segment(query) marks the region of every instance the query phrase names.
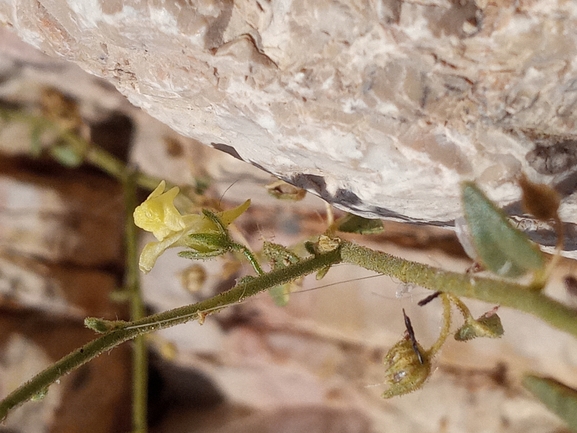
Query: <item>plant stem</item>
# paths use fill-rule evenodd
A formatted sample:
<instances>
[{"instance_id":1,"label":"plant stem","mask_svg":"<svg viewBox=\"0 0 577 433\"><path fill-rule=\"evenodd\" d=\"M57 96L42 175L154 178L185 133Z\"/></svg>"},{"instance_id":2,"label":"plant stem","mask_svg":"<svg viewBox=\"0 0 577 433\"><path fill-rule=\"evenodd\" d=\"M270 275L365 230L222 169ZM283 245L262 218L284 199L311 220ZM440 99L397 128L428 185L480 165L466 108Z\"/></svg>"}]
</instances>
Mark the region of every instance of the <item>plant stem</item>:
<instances>
[{"instance_id":1,"label":"plant stem","mask_svg":"<svg viewBox=\"0 0 577 433\"><path fill-rule=\"evenodd\" d=\"M104 352L108 351L122 343L141 335L187 322L191 320L202 318L227 306L242 301L246 298L278 285L284 284L302 276L313 273L327 266L340 262L340 250L336 249L327 253L318 255L290 266L272 271L259 277L250 279L240 283L230 290L195 304L185 306L153 315L128 323L88 343L64 357L37 375L7 396L0 404L0 420L4 419L10 410L28 400L42 390L46 389L58 379Z\"/></svg>"},{"instance_id":2,"label":"plant stem","mask_svg":"<svg viewBox=\"0 0 577 433\"><path fill-rule=\"evenodd\" d=\"M444 344L446 340L450 333L451 321L451 305L448 294L442 293L441 295L441 299L443 307L443 325L439 336L435 343L431 347L428 351L429 357L434 357Z\"/></svg>"},{"instance_id":3,"label":"plant stem","mask_svg":"<svg viewBox=\"0 0 577 433\"><path fill-rule=\"evenodd\" d=\"M26 123L32 127L42 130L48 130L57 133L59 137L71 146L79 155L83 155L85 161L93 165L120 182L125 182L127 174L127 169L124 162L102 148L94 144L87 141L73 131L67 130L63 128L51 120L45 117L28 113L24 111L4 108L0 108L0 118L4 118L12 121ZM161 179L138 172L135 176L136 184L143 189L151 191L160 183ZM168 188L175 185L167 183Z\"/></svg>"},{"instance_id":4,"label":"plant stem","mask_svg":"<svg viewBox=\"0 0 577 433\"><path fill-rule=\"evenodd\" d=\"M249 263L251 264L257 275L264 275L264 272L258 261L252 252L246 246L239 243L233 242L232 245L233 250L237 251L243 254Z\"/></svg>"},{"instance_id":5,"label":"plant stem","mask_svg":"<svg viewBox=\"0 0 577 433\"><path fill-rule=\"evenodd\" d=\"M132 322L143 318L146 313L139 282L139 276L136 227L133 218L133 213L136 206L136 173L127 167L127 175L124 184L125 206L125 226L126 288L130 296L130 317ZM139 335L134 340L132 364L132 417L133 433L146 433L148 429L147 414L148 392L148 363L146 339L144 335Z\"/></svg>"},{"instance_id":6,"label":"plant stem","mask_svg":"<svg viewBox=\"0 0 577 433\"><path fill-rule=\"evenodd\" d=\"M526 286L512 282L445 271L426 265L398 258L386 253L373 250L350 242L342 241L340 250L343 262L354 264L373 271L394 277L403 282L419 285L431 290L449 293L461 297L472 298L499 305L516 309L534 315L554 327L577 337L577 311L554 300L539 291L531 290Z\"/></svg>"},{"instance_id":7,"label":"plant stem","mask_svg":"<svg viewBox=\"0 0 577 433\"><path fill-rule=\"evenodd\" d=\"M342 261L360 266L398 279L403 282L416 284L434 291L440 291L463 297L474 298L491 303L513 308L532 314L557 328L577 337L577 312L537 291L531 290L526 286L506 281L449 272L422 264L402 259L383 252L376 251L347 241L342 241L339 248L270 272L258 277L246 279L228 291L201 302L160 313L131 322L119 324L117 328L85 345L60 360L13 392L0 403L0 419L4 418L10 409L29 399L52 384L57 379L102 353L136 336L184 323L196 319L202 321L206 315L217 311L227 306L241 301L262 291L291 281Z\"/></svg>"},{"instance_id":8,"label":"plant stem","mask_svg":"<svg viewBox=\"0 0 577 433\"><path fill-rule=\"evenodd\" d=\"M463 317L465 321L473 319L472 315L469 309L458 297L451 294L448 294L449 299L457 308Z\"/></svg>"}]
</instances>

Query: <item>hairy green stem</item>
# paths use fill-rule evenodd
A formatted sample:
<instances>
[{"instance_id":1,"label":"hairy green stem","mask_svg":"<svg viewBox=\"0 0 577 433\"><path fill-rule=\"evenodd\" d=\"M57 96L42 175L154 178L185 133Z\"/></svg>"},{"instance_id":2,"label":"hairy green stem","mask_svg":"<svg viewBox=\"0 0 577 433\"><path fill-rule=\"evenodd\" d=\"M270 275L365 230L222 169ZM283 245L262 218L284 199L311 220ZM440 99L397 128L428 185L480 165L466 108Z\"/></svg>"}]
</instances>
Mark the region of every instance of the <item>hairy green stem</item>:
<instances>
[{"instance_id":1,"label":"hairy green stem","mask_svg":"<svg viewBox=\"0 0 577 433\"><path fill-rule=\"evenodd\" d=\"M93 165L120 182L125 182L127 175L127 169L124 162L102 148L85 140L80 136L72 131L64 129L54 122L42 116L31 114L21 110L9 109L0 107L0 117L12 121L25 123L40 130L45 130L52 131L73 148L75 152L84 157L85 161ZM139 172L134 175L136 184L140 187L146 190L154 190L161 180L161 179ZM167 184L168 188L175 185Z\"/></svg>"},{"instance_id":2,"label":"hairy green stem","mask_svg":"<svg viewBox=\"0 0 577 433\"><path fill-rule=\"evenodd\" d=\"M40 391L46 389L58 379L104 352L108 351L122 343L141 335L187 322L204 316L275 286L287 283L301 276L311 274L325 267L340 262L340 255L338 249L322 254L281 269L275 270L256 278L251 278L238 284L233 288L214 297L192 305L185 306L153 315L131 322L126 323L81 347L58 361L7 396L0 404L0 421L8 415L9 410L30 399Z\"/></svg>"},{"instance_id":3,"label":"hairy green stem","mask_svg":"<svg viewBox=\"0 0 577 433\"><path fill-rule=\"evenodd\" d=\"M233 242L232 245L233 250L238 251L244 255L247 260L251 265L257 274L258 275L264 275L265 273L258 261L254 255L249 249L249 248L239 243Z\"/></svg>"},{"instance_id":4,"label":"hairy green stem","mask_svg":"<svg viewBox=\"0 0 577 433\"><path fill-rule=\"evenodd\" d=\"M401 281L418 285L436 291L446 292L461 297L472 298L515 309L534 315L554 327L577 337L577 311L554 300L539 291L531 290L526 286L507 281L456 273L442 270L422 264L402 259L383 252L377 251L349 242L342 242L341 247L342 261L360 266L370 270L397 278Z\"/></svg>"},{"instance_id":5,"label":"hairy green stem","mask_svg":"<svg viewBox=\"0 0 577 433\"><path fill-rule=\"evenodd\" d=\"M136 173L128 168L124 185L125 205L125 240L126 274L125 288L128 292L130 303L130 320L134 321L142 319L145 315L145 308L139 282L139 276L137 242L137 233L133 218L133 213L136 206ZM139 335L134 340L132 364L132 419L133 433L146 433L148 429L147 415L148 391L148 363L146 339L144 335Z\"/></svg>"},{"instance_id":6,"label":"hairy green stem","mask_svg":"<svg viewBox=\"0 0 577 433\"><path fill-rule=\"evenodd\" d=\"M245 299L267 289L292 281L299 277L313 273L328 266L341 262L351 263L398 279L404 282L416 284L435 291L440 291L463 297L474 298L491 303L513 308L535 315L554 327L569 333L577 337L577 311L553 300L540 292L531 290L526 286L510 282L445 271L422 264L402 259L383 252L376 251L344 240L337 249L270 272L258 277L246 279L230 290L198 303L160 313L131 322L120 323L111 331L71 353L16 390L0 403L0 419L4 418L10 409L27 400L46 388L60 377L102 353L120 344L137 336L197 319L201 320L208 314Z\"/></svg>"},{"instance_id":7,"label":"hairy green stem","mask_svg":"<svg viewBox=\"0 0 577 433\"><path fill-rule=\"evenodd\" d=\"M428 353L431 358L435 356L444 344L446 340L450 333L451 321L451 304L449 298L450 295L443 293L441 295L441 299L443 307L443 325L439 336L435 343L431 347L428 351Z\"/></svg>"},{"instance_id":8,"label":"hairy green stem","mask_svg":"<svg viewBox=\"0 0 577 433\"><path fill-rule=\"evenodd\" d=\"M458 297L451 294L446 295L449 296L449 300L455 305L463 317L465 321L472 319L473 319L472 315L469 309Z\"/></svg>"}]
</instances>

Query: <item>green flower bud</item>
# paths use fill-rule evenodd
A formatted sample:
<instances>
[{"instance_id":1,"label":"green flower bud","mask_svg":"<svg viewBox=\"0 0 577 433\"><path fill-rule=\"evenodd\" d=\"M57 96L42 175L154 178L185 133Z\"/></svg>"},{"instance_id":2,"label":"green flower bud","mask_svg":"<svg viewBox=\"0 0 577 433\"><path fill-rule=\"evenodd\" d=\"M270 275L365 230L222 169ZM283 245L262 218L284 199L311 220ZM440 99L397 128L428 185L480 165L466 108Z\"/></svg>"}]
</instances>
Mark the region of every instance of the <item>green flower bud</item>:
<instances>
[{"instance_id":1,"label":"green flower bud","mask_svg":"<svg viewBox=\"0 0 577 433\"><path fill-rule=\"evenodd\" d=\"M431 373L431 363L426 353L419 343L413 344L408 334L404 339L396 343L388 352L383 361L386 367L386 382L390 385L389 389L382 394L382 398L388 398L409 393L422 387L424 383Z\"/></svg>"},{"instance_id":2,"label":"green flower bud","mask_svg":"<svg viewBox=\"0 0 577 433\"><path fill-rule=\"evenodd\" d=\"M501 321L499 317L496 313L497 307L494 308L494 309L484 314L477 319L476 320L471 317L467 318L464 325L456 332L454 338L458 341L467 341L479 337L496 338L500 338L504 333Z\"/></svg>"},{"instance_id":3,"label":"green flower bud","mask_svg":"<svg viewBox=\"0 0 577 433\"><path fill-rule=\"evenodd\" d=\"M403 314L406 328L406 332L404 338L393 346L386 355L383 361L386 367L386 382L390 385L389 389L382 394L383 399L412 392L422 387L431 372L431 358L428 354L416 340L411 322L403 308Z\"/></svg>"}]
</instances>

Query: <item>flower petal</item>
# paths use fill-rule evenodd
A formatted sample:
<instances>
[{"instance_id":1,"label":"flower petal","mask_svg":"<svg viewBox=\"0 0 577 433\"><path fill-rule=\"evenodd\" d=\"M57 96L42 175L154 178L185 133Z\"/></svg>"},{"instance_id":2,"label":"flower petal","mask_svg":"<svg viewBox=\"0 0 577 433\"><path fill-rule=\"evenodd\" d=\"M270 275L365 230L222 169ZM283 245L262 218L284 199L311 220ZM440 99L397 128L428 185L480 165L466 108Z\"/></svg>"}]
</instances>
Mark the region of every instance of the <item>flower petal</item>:
<instances>
[{"instance_id":1,"label":"flower petal","mask_svg":"<svg viewBox=\"0 0 577 433\"><path fill-rule=\"evenodd\" d=\"M176 208L173 202L179 191L179 187L174 187L168 191L164 192L165 184L163 180L159 185L149 196L146 201L136 208L134 212L134 220L136 225L141 228L152 233L160 241L161 241L175 231L183 230L186 226L182 216Z\"/></svg>"},{"instance_id":2,"label":"flower petal","mask_svg":"<svg viewBox=\"0 0 577 433\"><path fill-rule=\"evenodd\" d=\"M147 200L153 198L160 196L164 191L166 187L166 183L163 179L159 184L151 193L147 198Z\"/></svg>"},{"instance_id":3,"label":"flower petal","mask_svg":"<svg viewBox=\"0 0 577 433\"><path fill-rule=\"evenodd\" d=\"M243 203L235 208L218 213L217 215L225 227L231 223L243 213L247 210L251 203L250 198Z\"/></svg>"},{"instance_id":4,"label":"flower petal","mask_svg":"<svg viewBox=\"0 0 577 433\"><path fill-rule=\"evenodd\" d=\"M169 236L158 242L150 242L146 244L141 253L139 261L139 268L144 273L149 273L159 256L167 249L172 247L181 246L179 242L187 232L181 230L180 232L176 232Z\"/></svg>"}]
</instances>

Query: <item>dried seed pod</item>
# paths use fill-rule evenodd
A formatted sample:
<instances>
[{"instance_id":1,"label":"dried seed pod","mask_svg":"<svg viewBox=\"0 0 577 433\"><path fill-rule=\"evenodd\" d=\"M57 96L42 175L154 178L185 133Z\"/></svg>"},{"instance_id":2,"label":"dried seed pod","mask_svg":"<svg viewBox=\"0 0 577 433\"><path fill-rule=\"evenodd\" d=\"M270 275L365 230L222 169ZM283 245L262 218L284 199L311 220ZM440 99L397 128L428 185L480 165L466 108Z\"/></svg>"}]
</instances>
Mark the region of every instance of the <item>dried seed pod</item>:
<instances>
[{"instance_id":1,"label":"dried seed pod","mask_svg":"<svg viewBox=\"0 0 577 433\"><path fill-rule=\"evenodd\" d=\"M403 314L405 319L405 324L407 329L404 337L391 348L384 358L383 362L386 367L386 382L390 385L389 389L382 394L382 398L388 398L409 393L422 387L424 383L431 373L431 361L428 354L416 340L410 320L403 310Z\"/></svg>"},{"instance_id":2,"label":"dried seed pod","mask_svg":"<svg viewBox=\"0 0 577 433\"><path fill-rule=\"evenodd\" d=\"M267 192L272 196L277 199L283 200L298 201L302 200L306 195L307 191L303 189L290 184L281 180L277 180L267 185L266 186Z\"/></svg>"},{"instance_id":3,"label":"dried seed pod","mask_svg":"<svg viewBox=\"0 0 577 433\"><path fill-rule=\"evenodd\" d=\"M519 184L523 192L522 199L523 208L538 219L542 221L548 221L554 219L558 219L558 210L561 202L559 194L552 188L545 184L532 183L523 173L519 180Z\"/></svg>"}]
</instances>

